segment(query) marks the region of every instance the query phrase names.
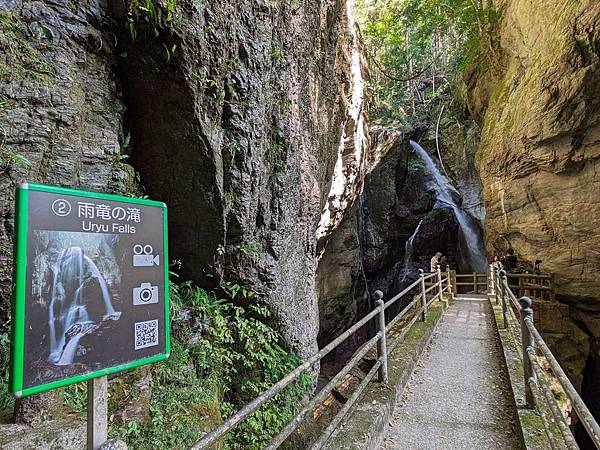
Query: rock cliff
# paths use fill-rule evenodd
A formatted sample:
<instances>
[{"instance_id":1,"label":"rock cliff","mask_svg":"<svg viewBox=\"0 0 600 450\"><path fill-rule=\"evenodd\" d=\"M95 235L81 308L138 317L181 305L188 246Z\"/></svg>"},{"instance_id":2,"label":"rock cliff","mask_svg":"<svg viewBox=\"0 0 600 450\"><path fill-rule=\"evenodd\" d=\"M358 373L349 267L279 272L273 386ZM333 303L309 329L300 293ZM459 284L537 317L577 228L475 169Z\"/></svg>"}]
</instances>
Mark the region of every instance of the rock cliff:
<instances>
[{"instance_id":1,"label":"rock cliff","mask_svg":"<svg viewBox=\"0 0 600 450\"><path fill-rule=\"evenodd\" d=\"M225 287L226 282L246 286L271 307L288 346L303 356L316 349L318 317L315 289L317 227L322 223L320 234L326 236L340 221L341 213L360 188L367 153L363 94L365 73L357 34L347 1L326 2L155 2L156 10L150 12L131 2L101 0L78 2L1 1L0 120L3 131L1 182L2 320L8 317L13 189L20 180L120 193L141 191L170 205L171 256L181 261L181 275L210 288ZM342 191L331 194L334 172Z\"/></svg>"},{"instance_id":2,"label":"rock cliff","mask_svg":"<svg viewBox=\"0 0 600 450\"><path fill-rule=\"evenodd\" d=\"M284 1L152 1L153 8L141 8L136 1L108 0L66 1L0 0L0 317L0 333L7 333L10 300L14 188L18 182L26 181L130 195L148 195L169 205L170 256L179 261L180 280L190 279L207 288L227 291L230 285L244 286L273 311L274 322L290 350L304 357L316 350L319 319L315 282L319 238L326 239L338 225L361 189L368 155L365 90L366 69L350 2ZM20 412L22 420L34 422L43 416L44 403Z\"/></svg>"},{"instance_id":3,"label":"rock cliff","mask_svg":"<svg viewBox=\"0 0 600 450\"><path fill-rule=\"evenodd\" d=\"M592 339L592 351L599 359L600 317L600 198L598 194L600 159L600 5L592 0L577 2L566 0L550 2L542 1L502 0L497 3L498 21L495 25L495 48L482 50L478 61L465 72L470 110L482 126L481 142L477 156L477 165L483 183L486 211L485 227L488 252L499 252L511 245L523 262L531 264L537 259L543 260L542 269L555 275L560 300L571 305L571 316Z\"/></svg>"},{"instance_id":4,"label":"rock cliff","mask_svg":"<svg viewBox=\"0 0 600 450\"><path fill-rule=\"evenodd\" d=\"M489 249L505 249L509 243L523 259L531 263L537 258L543 259L543 269L555 274L560 293L565 297L578 298L582 307L596 308L600 280L596 275L600 267L598 255L600 198L597 194L596 170L600 154L600 115L598 108L600 85L597 81L600 68L598 49L600 45L600 5L593 1L577 3L566 1L551 4L541 1L529 2L514 0L502 2L497 30L499 45L495 59L495 65L486 66L482 63L466 74L471 110L483 125L477 163L485 188L487 244Z\"/></svg>"}]
</instances>

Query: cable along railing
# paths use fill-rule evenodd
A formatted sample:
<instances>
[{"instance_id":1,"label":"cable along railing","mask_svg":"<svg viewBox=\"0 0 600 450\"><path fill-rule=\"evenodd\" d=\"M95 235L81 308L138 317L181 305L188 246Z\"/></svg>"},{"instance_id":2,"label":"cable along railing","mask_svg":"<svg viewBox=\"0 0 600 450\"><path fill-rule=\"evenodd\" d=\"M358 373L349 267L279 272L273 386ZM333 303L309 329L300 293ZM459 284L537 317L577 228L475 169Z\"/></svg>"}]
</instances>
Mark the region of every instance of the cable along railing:
<instances>
[{"instance_id":1,"label":"cable along railing","mask_svg":"<svg viewBox=\"0 0 600 450\"><path fill-rule=\"evenodd\" d=\"M544 424L544 428L552 443L550 428L551 422L544 411L540 406L545 401L567 449L580 449L556 398L550 387L548 378L538 359L538 355L546 359L549 368L570 401L573 409L595 446L600 450L600 426L589 410L535 326L533 318L532 301L528 296L522 296L518 300L512 290L508 279L543 280L550 278L546 275L516 274L508 274L503 270L490 266L490 293L495 296L497 305L501 303L503 320L502 324L504 329L509 329L508 315L510 315L520 323L521 353L523 364L526 408L537 409ZM520 282L517 286L521 289L534 291L541 285L543 291L547 291L542 284L538 286Z\"/></svg>"},{"instance_id":2,"label":"cable along railing","mask_svg":"<svg viewBox=\"0 0 600 450\"><path fill-rule=\"evenodd\" d=\"M375 291L376 306L372 311L303 363L268 389L251 401L190 447L192 450L206 449L215 444L237 425L257 410L268 401L300 377L301 374L310 370L326 356L373 319L376 325L376 334L357 349L351 358L337 374L312 398L302 408L271 441L265 449L276 449L304 422L310 412L314 410L333 390L344 377L376 346L377 350L377 360L358 386L310 448L314 450L322 448L331 435L347 415L353 405L377 373L379 383L387 384L388 379L387 364L387 355L402 341L409 330L418 319L426 322L430 305L436 300L443 301L445 292L452 296L452 289L450 271L442 272L439 267L436 272L425 274L422 270L418 279L386 302L382 301L383 295L381 291ZM416 288L420 291L386 326L385 319L385 311ZM392 341L387 340L387 332L419 304L412 318L403 328L401 333Z\"/></svg>"}]
</instances>

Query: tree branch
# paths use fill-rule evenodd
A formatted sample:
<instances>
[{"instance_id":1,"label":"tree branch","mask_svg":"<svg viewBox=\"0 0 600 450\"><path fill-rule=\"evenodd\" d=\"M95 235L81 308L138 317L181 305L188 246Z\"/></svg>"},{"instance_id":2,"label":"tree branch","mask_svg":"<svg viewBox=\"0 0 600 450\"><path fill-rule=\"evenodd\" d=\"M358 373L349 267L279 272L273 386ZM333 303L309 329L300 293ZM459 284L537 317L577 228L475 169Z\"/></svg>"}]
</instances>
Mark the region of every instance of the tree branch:
<instances>
[{"instance_id":1,"label":"tree branch","mask_svg":"<svg viewBox=\"0 0 600 450\"><path fill-rule=\"evenodd\" d=\"M430 68L433 64L433 62L429 63L424 69L413 75L407 78L400 79L392 76L387 73L379 64L374 56L368 55L370 60L374 63L375 67L379 70L379 72L389 79L398 82L405 82L410 81L419 77Z\"/></svg>"}]
</instances>

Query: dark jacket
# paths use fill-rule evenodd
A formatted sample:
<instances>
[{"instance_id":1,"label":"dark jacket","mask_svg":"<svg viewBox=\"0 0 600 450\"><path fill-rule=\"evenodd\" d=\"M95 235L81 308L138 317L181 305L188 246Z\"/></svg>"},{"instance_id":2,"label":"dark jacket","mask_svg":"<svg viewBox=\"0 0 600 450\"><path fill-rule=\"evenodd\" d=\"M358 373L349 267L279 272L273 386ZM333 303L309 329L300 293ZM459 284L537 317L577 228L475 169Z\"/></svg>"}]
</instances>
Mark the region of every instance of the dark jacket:
<instances>
[{"instance_id":1,"label":"dark jacket","mask_svg":"<svg viewBox=\"0 0 600 450\"><path fill-rule=\"evenodd\" d=\"M504 269L509 272L514 272L517 268L518 260L516 256L514 255L507 255L503 258L502 262Z\"/></svg>"}]
</instances>

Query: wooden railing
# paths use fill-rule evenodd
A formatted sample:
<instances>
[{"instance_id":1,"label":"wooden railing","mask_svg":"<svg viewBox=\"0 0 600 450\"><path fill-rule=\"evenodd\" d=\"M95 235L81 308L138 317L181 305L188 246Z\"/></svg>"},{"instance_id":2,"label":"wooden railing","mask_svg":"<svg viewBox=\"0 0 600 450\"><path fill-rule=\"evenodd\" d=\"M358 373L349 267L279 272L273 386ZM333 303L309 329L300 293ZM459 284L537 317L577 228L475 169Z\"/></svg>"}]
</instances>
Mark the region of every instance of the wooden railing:
<instances>
[{"instance_id":1,"label":"wooden railing","mask_svg":"<svg viewBox=\"0 0 600 450\"><path fill-rule=\"evenodd\" d=\"M515 273L516 274L508 273L507 272L508 286L518 297L525 296L534 297L534 299L555 301L555 295L553 278L551 275L541 274Z\"/></svg>"},{"instance_id":2,"label":"wooden railing","mask_svg":"<svg viewBox=\"0 0 600 450\"><path fill-rule=\"evenodd\" d=\"M453 277L456 281L454 283L456 287L456 293L467 293L469 292L478 293L481 291L483 294L487 288L487 280L488 276L487 273L479 273L475 272L469 273L455 273L454 271L450 271L453 272Z\"/></svg>"}]
</instances>

